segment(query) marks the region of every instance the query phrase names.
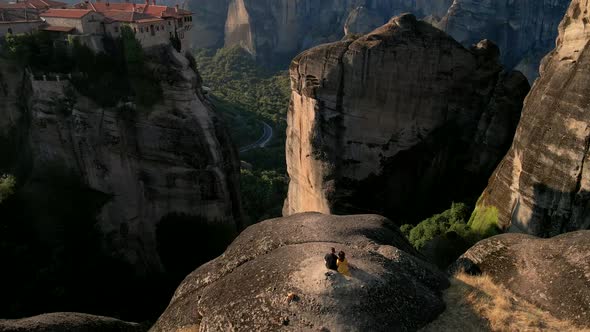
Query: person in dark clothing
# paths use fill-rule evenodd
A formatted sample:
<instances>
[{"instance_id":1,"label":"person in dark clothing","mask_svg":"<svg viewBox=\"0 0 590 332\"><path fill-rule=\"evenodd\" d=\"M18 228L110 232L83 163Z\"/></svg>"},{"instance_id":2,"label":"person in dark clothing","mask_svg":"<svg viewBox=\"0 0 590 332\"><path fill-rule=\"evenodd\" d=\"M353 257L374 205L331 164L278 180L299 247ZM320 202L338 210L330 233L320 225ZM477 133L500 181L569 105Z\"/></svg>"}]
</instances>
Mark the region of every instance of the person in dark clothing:
<instances>
[{"instance_id":1,"label":"person in dark clothing","mask_svg":"<svg viewBox=\"0 0 590 332\"><path fill-rule=\"evenodd\" d=\"M335 248L331 248L331 252L327 254L326 254L324 259L325 261L326 268L333 270L337 270L337 260L338 258L335 252Z\"/></svg>"}]
</instances>

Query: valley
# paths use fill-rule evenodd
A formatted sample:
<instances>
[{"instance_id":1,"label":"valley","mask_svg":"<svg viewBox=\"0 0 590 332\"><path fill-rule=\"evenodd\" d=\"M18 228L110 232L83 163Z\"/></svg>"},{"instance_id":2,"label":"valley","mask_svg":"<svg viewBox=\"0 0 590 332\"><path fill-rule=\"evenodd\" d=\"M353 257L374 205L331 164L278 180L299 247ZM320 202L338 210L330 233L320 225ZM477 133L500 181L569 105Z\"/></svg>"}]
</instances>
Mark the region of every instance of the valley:
<instances>
[{"instance_id":1,"label":"valley","mask_svg":"<svg viewBox=\"0 0 590 332\"><path fill-rule=\"evenodd\" d=\"M125 2L95 1L66 3L42 0L0 1L0 257L7 267L0 284L0 332L119 331L183 332L210 331L586 331L590 329L590 223L587 162L590 135L588 65L590 6L586 0L487 2L468 0L278 0L208 0Z\"/></svg>"}]
</instances>

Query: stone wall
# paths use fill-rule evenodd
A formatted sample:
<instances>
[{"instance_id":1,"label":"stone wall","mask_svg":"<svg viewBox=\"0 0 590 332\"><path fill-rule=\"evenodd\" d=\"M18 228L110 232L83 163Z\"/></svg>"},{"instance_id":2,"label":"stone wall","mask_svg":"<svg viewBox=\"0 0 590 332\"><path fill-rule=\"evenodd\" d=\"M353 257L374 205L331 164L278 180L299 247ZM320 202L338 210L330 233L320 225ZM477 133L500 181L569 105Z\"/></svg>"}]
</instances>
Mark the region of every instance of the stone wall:
<instances>
[{"instance_id":1,"label":"stone wall","mask_svg":"<svg viewBox=\"0 0 590 332\"><path fill-rule=\"evenodd\" d=\"M44 22L40 21L22 22L16 22L6 21L0 22L0 39L8 33L16 34L27 33L33 31L38 30L43 23Z\"/></svg>"}]
</instances>

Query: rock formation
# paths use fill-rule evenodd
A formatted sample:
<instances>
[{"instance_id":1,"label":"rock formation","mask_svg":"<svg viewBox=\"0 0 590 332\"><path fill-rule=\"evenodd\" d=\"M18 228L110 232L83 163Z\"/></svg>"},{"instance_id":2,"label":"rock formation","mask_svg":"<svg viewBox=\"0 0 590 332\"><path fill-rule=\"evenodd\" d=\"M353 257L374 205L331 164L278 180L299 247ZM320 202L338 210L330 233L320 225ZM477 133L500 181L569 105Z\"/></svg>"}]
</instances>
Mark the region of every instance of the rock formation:
<instances>
[{"instance_id":1,"label":"rock formation","mask_svg":"<svg viewBox=\"0 0 590 332\"><path fill-rule=\"evenodd\" d=\"M415 330L433 319L445 309L440 292L449 285L447 278L435 268L416 257L415 251L391 221L379 216L365 215L340 217L309 213L283 218L268 220L249 227L234 242L223 255L199 268L187 277L177 290L168 308L152 328L152 332L187 331L216 331L230 327L236 331L272 331L282 329L292 331L372 331ZM351 278L326 269L323 258L332 246L345 251L351 266Z\"/></svg>"},{"instance_id":2,"label":"rock formation","mask_svg":"<svg viewBox=\"0 0 590 332\"><path fill-rule=\"evenodd\" d=\"M185 57L167 47L151 51L150 62L163 88L163 100L150 109L137 108L127 104L112 108L103 108L77 93L68 80L41 80L24 77L29 86L25 93L26 111L31 120L29 126L18 128L19 132L28 134L28 140L20 153L30 154L31 178L42 178L48 176L48 170L55 170L77 179L90 189L105 194L106 198L97 218L105 240L105 250L133 265L140 272L163 271L157 247L156 227L163 217L173 214L189 215L211 223L220 223L234 229L241 228L238 192L239 163L236 152L222 123L200 91L200 79Z\"/></svg>"},{"instance_id":3,"label":"rock formation","mask_svg":"<svg viewBox=\"0 0 590 332\"><path fill-rule=\"evenodd\" d=\"M292 63L290 69L292 93L288 117L287 142L287 164L291 181L283 215L307 211L342 214L374 212L411 223L449 206L452 201L476 195L508 148L518 121L523 100L529 88L526 78L518 72L504 72L498 61L499 53L496 46L484 40L471 50L467 50L443 32L407 14L395 18L380 28L354 41L343 41L314 48L299 55Z\"/></svg>"},{"instance_id":4,"label":"rock formation","mask_svg":"<svg viewBox=\"0 0 590 332\"><path fill-rule=\"evenodd\" d=\"M224 42L224 28L228 13L228 8L230 0L191 0L188 2L190 10L194 13L193 18L193 26L192 30L193 46L199 48L218 48L223 46ZM169 6L174 6L179 2L170 1Z\"/></svg>"},{"instance_id":5,"label":"rock formation","mask_svg":"<svg viewBox=\"0 0 590 332\"><path fill-rule=\"evenodd\" d=\"M537 71L540 59L553 48L558 24L566 10L570 0L541 0L507 1L455 0L439 24L440 28L444 30L464 45L470 45L484 38L491 40L501 48L503 63L509 68L516 68L526 74L531 82L537 77Z\"/></svg>"},{"instance_id":6,"label":"rock formation","mask_svg":"<svg viewBox=\"0 0 590 332\"><path fill-rule=\"evenodd\" d=\"M501 48L502 62L509 68L515 68L523 72L531 82L538 76L538 65L541 58L553 48L558 24L571 0L528 0L504 2L498 1L463 0L419 0L415 1L393 0L331 0L327 1L299 0L190 0L190 6L195 14L195 46L209 48L240 45L266 63L285 63L298 52L322 43L337 41L343 37L343 33L364 34L385 23L393 16L408 12L435 24L468 47L482 39L490 39Z\"/></svg>"},{"instance_id":7,"label":"rock formation","mask_svg":"<svg viewBox=\"0 0 590 332\"><path fill-rule=\"evenodd\" d=\"M191 0L190 7L195 13L195 47L215 47L239 45L267 63L287 63L297 52L318 44L338 40L344 35L344 26L352 10L362 7L371 12L371 21L378 22L375 27L385 23L391 16L406 12L412 12L421 17L433 14L442 18L453 0L422 0L416 1L394 0L334 0L325 1L301 0ZM369 31L355 31L365 33Z\"/></svg>"},{"instance_id":8,"label":"rock formation","mask_svg":"<svg viewBox=\"0 0 590 332\"><path fill-rule=\"evenodd\" d=\"M356 8L351 11L348 17L345 22L344 27L344 31L345 35L365 34L373 30L382 25L387 21L382 18L382 16L380 13L373 11L361 6Z\"/></svg>"},{"instance_id":9,"label":"rock formation","mask_svg":"<svg viewBox=\"0 0 590 332\"><path fill-rule=\"evenodd\" d=\"M470 249L458 260L455 267L471 268L476 267L480 271L492 277L495 282L503 285L519 297L551 313L556 317L568 320L584 328L590 328L590 231L580 231L561 235L550 239L540 239L529 235L519 234L504 234L487 239L480 242Z\"/></svg>"},{"instance_id":10,"label":"rock formation","mask_svg":"<svg viewBox=\"0 0 590 332\"><path fill-rule=\"evenodd\" d=\"M478 205L482 209L493 210L501 227L541 236L551 236L573 230L590 228L590 172L588 163L590 136L590 109L589 105L590 87L588 80L590 73L590 49L587 45L590 40L588 26L590 3L576 0L571 5L559 28L559 36L556 48L544 59L540 70L541 74L527 98L512 147L491 177Z\"/></svg>"},{"instance_id":11,"label":"rock formation","mask_svg":"<svg viewBox=\"0 0 590 332\"><path fill-rule=\"evenodd\" d=\"M78 313L61 312L57 313L45 314L29 318L10 320L6 320L0 319L0 332L61 332L65 331L88 332L139 332L147 330L139 324L127 322L108 317L96 316Z\"/></svg>"}]
</instances>

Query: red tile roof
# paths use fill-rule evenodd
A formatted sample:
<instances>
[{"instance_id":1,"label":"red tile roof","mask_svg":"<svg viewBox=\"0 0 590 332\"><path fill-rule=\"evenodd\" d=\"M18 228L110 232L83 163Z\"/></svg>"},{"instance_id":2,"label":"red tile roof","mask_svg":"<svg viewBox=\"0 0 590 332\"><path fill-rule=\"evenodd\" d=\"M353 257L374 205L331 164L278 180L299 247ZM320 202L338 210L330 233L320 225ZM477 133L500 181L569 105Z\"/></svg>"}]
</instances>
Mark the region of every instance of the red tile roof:
<instances>
[{"instance_id":1,"label":"red tile roof","mask_svg":"<svg viewBox=\"0 0 590 332\"><path fill-rule=\"evenodd\" d=\"M92 12L91 10L81 9L50 9L40 14L41 17L46 17L67 18L74 18L79 19Z\"/></svg>"},{"instance_id":2,"label":"red tile roof","mask_svg":"<svg viewBox=\"0 0 590 332\"><path fill-rule=\"evenodd\" d=\"M62 2L50 0L27 0L25 1L31 4L36 8L42 9L51 8L66 8L67 4Z\"/></svg>"},{"instance_id":3,"label":"red tile roof","mask_svg":"<svg viewBox=\"0 0 590 332\"><path fill-rule=\"evenodd\" d=\"M98 12L117 11L141 13L149 15L153 17L162 18L169 18L167 17L177 18L192 14L190 11L161 5L147 5L144 3L139 4L135 3L112 3L104 1L99 2L83 2L75 5L76 8L90 9Z\"/></svg>"},{"instance_id":4,"label":"red tile roof","mask_svg":"<svg viewBox=\"0 0 590 332\"><path fill-rule=\"evenodd\" d=\"M59 32L70 32L73 30L75 30L76 29L72 27L56 26L46 26L48 27L44 27L42 30L46 31Z\"/></svg>"},{"instance_id":5,"label":"red tile roof","mask_svg":"<svg viewBox=\"0 0 590 332\"><path fill-rule=\"evenodd\" d=\"M146 15L142 13L130 11L113 10L104 11L100 12L106 17L115 21L126 22L132 22L144 19L154 18L152 16Z\"/></svg>"},{"instance_id":6,"label":"red tile roof","mask_svg":"<svg viewBox=\"0 0 590 332\"><path fill-rule=\"evenodd\" d=\"M22 2L20 3L0 3L0 9L16 9L33 8L33 7L26 3Z\"/></svg>"},{"instance_id":7,"label":"red tile roof","mask_svg":"<svg viewBox=\"0 0 590 332\"><path fill-rule=\"evenodd\" d=\"M139 4L133 3L112 3L105 1L95 2L85 1L74 5L75 9L59 10L49 10L40 16L45 17L81 18L91 11L101 13L110 20L124 22L153 22L160 21L166 18L179 18L193 14L189 11L177 8L159 5L152 5L143 3ZM27 0L30 1L40 1L49 2L54 0Z\"/></svg>"},{"instance_id":8,"label":"red tile roof","mask_svg":"<svg viewBox=\"0 0 590 332\"><path fill-rule=\"evenodd\" d=\"M165 19L154 17L150 18L142 19L137 20L137 22L141 23L158 22L163 22L164 20Z\"/></svg>"},{"instance_id":9,"label":"red tile roof","mask_svg":"<svg viewBox=\"0 0 590 332\"><path fill-rule=\"evenodd\" d=\"M22 9L26 8L37 9L43 10L51 8L66 8L67 4L66 3L50 0L24 0L26 1L21 1L13 3L0 2L0 9Z\"/></svg>"}]
</instances>

